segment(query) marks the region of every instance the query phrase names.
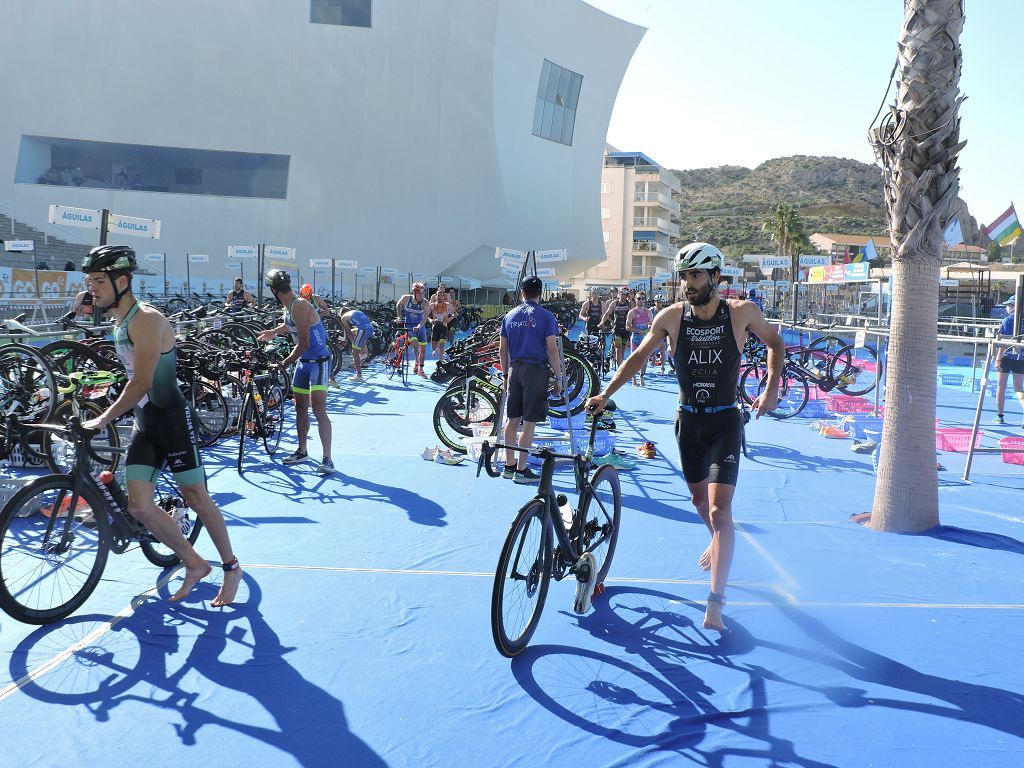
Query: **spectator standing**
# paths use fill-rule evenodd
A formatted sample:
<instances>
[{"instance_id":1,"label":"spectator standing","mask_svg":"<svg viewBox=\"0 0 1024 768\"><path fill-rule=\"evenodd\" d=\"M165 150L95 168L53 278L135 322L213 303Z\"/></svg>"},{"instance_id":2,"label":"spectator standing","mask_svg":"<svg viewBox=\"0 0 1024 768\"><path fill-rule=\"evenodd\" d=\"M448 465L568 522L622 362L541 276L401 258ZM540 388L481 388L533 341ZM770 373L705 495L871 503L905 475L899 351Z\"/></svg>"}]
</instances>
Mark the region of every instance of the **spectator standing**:
<instances>
[{"instance_id":1,"label":"spectator standing","mask_svg":"<svg viewBox=\"0 0 1024 768\"><path fill-rule=\"evenodd\" d=\"M993 420L993 424L1003 424L1006 389L1010 374L1012 374L1015 395L1024 410L1024 355L1020 348L1011 348L999 347L1000 352L995 367L998 375L996 387L996 398L997 414ZM1011 297L1004 305L1007 311L1007 315L1002 322L998 333L998 337L1014 337L1015 297Z\"/></svg>"},{"instance_id":2,"label":"spectator standing","mask_svg":"<svg viewBox=\"0 0 1024 768\"><path fill-rule=\"evenodd\" d=\"M542 289L542 281L534 275L522 281L521 292L523 303L506 314L503 320L500 335L499 357L505 376L505 400L506 420L503 437L507 449L503 477L513 479L516 484L531 484L539 482L539 476L527 467L528 451L532 445L536 423L546 418L549 378L549 373L553 371L555 378L554 395L561 393L561 362L556 343L559 332L556 317L538 304Z\"/></svg>"}]
</instances>

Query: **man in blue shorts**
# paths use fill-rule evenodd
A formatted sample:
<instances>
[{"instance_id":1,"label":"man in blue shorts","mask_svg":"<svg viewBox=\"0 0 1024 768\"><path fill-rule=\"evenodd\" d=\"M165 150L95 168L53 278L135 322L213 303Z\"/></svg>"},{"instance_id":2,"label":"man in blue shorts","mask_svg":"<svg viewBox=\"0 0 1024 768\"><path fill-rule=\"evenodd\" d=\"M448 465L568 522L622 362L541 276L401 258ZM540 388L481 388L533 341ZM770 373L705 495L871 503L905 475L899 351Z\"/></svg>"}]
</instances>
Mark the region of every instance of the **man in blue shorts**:
<instances>
[{"instance_id":1,"label":"man in blue shorts","mask_svg":"<svg viewBox=\"0 0 1024 768\"><path fill-rule=\"evenodd\" d=\"M1009 377L1012 373L1015 395L1024 410L1024 352L1019 348L997 347L998 354L995 366L997 373L996 396L997 416L992 420L994 424L1004 424L1004 409L1006 389ZM1015 298L1011 297L1004 305L1007 311L1007 315L1002 322L998 333L999 337L1012 338L1014 333Z\"/></svg>"},{"instance_id":2,"label":"man in blue shorts","mask_svg":"<svg viewBox=\"0 0 1024 768\"><path fill-rule=\"evenodd\" d=\"M352 382L359 383L363 381L361 373L363 360L367 354L367 343L374 333L372 321L362 311L343 305L339 311L339 320L347 337L351 340L352 357L355 375L348 380Z\"/></svg>"},{"instance_id":3,"label":"man in blue shorts","mask_svg":"<svg viewBox=\"0 0 1024 768\"><path fill-rule=\"evenodd\" d=\"M209 495L191 420L192 415L177 384L175 330L157 309L138 302L132 292L132 274L137 267L135 252L128 246L104 245L93 248L83 261L82 269L90 278L91 289L98 312L110 311L116 322L114 333L115 348L129 379L117 400L98 417L82 424L88 429L101 430L133 409L136 423L126 457L127 510L178 556L186 570L183 584L170 599L179 602L212 570L208 562L196 552L172 517L155 503L155 481L164 464L168 465L188 506L199 515L221 557L224 574L221 589L210 605L221 606L233 603L243 573L233 552L223 515Z\"/></svg>"},{"instance_id":4,"label":"man in blue shorts","mask_svg":"<svg viewBox=\"0 0 1024 768\"><path fill-rule=\"evenodd\" d=\"M322 320L312 304L292 291L290 274L283 270L275 269L267 273L265 283L285 309L282 325L262 332L259 341L266 341L277 335L290 334L295 345L291 353L281 364L282 369L296 363L292 384L295 400L298 447L296 451L281 462L287 466L304 462L308 458L307 439L310 425L309 410L311 406L316 418L323 451L323 459L316 469L319 475L331 475L335 470L331 457L332 426L326 408L326 403L331 367L331 356L327 341L327 333Z\"/></svg>"},{"instance_id":5,"label":"man in blue shorts","mask_svg":"<svg viewBox=\"0 0 1024 768\"><path fill-rule=\"evenodd\" d=\"M396 321L404 326L409 335L415 354L415 362L414 373L426 378L423 368L427 341L426 322L430 315L430 305L424 298L425 287L423 283L417 282L412 286L412 294L405 294L398 301L396 307Z\"/></svg>"}]
</instances>

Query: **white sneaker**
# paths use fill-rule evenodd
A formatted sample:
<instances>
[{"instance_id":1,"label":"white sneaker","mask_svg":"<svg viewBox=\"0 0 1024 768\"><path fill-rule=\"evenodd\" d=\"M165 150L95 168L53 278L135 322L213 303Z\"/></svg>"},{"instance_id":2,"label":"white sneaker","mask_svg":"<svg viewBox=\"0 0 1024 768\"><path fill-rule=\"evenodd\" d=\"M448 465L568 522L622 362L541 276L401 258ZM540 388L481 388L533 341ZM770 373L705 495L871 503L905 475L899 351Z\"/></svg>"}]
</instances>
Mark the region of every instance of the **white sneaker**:
<instances>
[{"instance_id":1,"label":"white sneaker","mask_svg":"<svg viewBox=\"0 0 1024 768\"><path fill-rule=\"evenodd\" d=\"M421 458L426 461L432 462L435 461L436 455L438 451L437 447L432 448L427 446L421 454Z\"/></svg>"},{"instance_id":2,"label":"white sneaker","mask_svg":"<svg viewBox=\"0 0 1024 768\"><path fill-rule=\"evenodd\" d=\"M592 553L587 552L580 559L576 566L577 586L573 606L574 613L585 614L591 607L597 575L596 562ZM582 574L584 580L579 580Z\"/></svg>"}]
</instances>

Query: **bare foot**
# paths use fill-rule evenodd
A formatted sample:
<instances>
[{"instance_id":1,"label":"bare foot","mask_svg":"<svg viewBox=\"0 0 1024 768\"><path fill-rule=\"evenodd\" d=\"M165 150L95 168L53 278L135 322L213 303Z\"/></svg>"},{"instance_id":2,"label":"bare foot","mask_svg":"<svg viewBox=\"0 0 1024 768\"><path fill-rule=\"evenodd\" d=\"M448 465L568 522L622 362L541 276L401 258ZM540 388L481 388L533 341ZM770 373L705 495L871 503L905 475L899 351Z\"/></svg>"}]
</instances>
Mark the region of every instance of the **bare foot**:
<instances>
[{"instance_id":1,"label":"bare foot","mask_svg":"<svg viewBox=\"0 0 1024 768\"><path fill-rule=\"evenodd\" d=\"M225 572L221 588L218 594L210 604L215 607L220 607L232 604L235 598L243 573L240 567L233 570Z\"/></svg>"},{"instance_id":2,"label":"bare foot","mask_svg":"<svg viewBox=\"0 0 1024 768\"><path fill-rule=\"evenodd\" d=\"M714 602L708 601L703 625L705 629L715 630L721 633L724 632L724 626L722 618L722 605Z\"/></svg>"},{"instance_id":3,"label":"bare foot","mask_svg":"<svg viewBox=\"0 0 1024 768\"><path fill-rule=\"evenodd\" d=\"M707 571L711 570L712 558L712 546L710 545L702 554L699 560L699 566L702 570Z\"/></svg>"},{"instance_id":4,"label":"bare foot","mask_svg":"<svg viewBox=\"0 0 1024 768\"><path fill-rule=\"evenodd\" d=\"M201 565L191 566L193 567L186 566L183 584L175 594L168 599L172 602L178 602L185 598L199 581L208 575L211 571L210 565L204 561L200 561Z\"/></svg>"}]
</instances>

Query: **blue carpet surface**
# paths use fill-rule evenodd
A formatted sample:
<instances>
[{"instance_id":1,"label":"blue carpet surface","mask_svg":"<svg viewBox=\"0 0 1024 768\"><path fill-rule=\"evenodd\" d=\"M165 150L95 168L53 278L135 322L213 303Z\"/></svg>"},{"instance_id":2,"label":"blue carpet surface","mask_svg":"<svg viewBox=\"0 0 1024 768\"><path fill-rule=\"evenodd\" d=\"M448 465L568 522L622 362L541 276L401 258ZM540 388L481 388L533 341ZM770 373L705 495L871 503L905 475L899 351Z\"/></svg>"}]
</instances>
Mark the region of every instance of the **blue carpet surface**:
<instances>
[{"instance_id":1,"label":"blue carpet surface","mask_svg":"<svg viewBox=\"0 0 1024 768\"><path fill-rule=\"evenodd\" d=\"M287 468L254 451L241 478L235 471L233 439L207 454L211 490L224 512L246 575L237 606L213 610L216 576L181 606L165 602L180 575L159 573L135 551L111 559L101 585L81 611L55 626L29 627L0 616L0 764L15 766L166 766L245 763L262 766L588 766L1018 766L1024 749L1024 601L1017 594L1024 575L1021 499L1024 467L1003 464L998 454L977 456L969 483L961 482L964 454L940 453L941 529L917 536L879 535L847 519L870 509L875 480L869 456L850 453L849 441L821 438L804 419L759 421L747 427L752 457L743 460L734 509L738 532L724 637L701 628L708 579L696 562L709 540L681 478L673 434L675 380L652 374L645 389L627 387L618 395L617 444L632 452L642 440L654 440L659 455L622 476L624 509L621 536L605 593L585 617L571 613L573 584L555 582L532 646L512 663L495 652L488 622L493 569L511 518L532 492L506 481L475 477L474 467L427 464L418 454L437 443L429 419L440 388L431 382L391 383L376 368L364 383L330 393L336 476L321 479L310 464ZM939 388L942 424L967 425L977 401L967 386ZM986 428L985 446L1022 430L1011 399L1009 426ZM320 448L314 427L310 455ZM202 554L216 554L204 536Z\"/></svg>"}]
</instances>

